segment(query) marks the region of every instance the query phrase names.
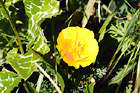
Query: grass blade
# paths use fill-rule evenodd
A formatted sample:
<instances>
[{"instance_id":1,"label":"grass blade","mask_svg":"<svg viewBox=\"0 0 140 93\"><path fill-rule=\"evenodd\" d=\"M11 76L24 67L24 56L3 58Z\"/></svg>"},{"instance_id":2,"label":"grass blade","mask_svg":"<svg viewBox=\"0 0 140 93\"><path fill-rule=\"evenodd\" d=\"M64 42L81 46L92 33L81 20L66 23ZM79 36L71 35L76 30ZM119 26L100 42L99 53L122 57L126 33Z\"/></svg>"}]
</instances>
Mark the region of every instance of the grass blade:
<instances>
[{"instance_id":1,"label":"grass blade","mask_svg":"<svg viewBox=\"0 0 140 93\"><path fill-rule=\"evenodd\" d=\"M138 90L140 86L140 81L139 83L140 79L140 51L139 53L139 57L137 67L137 71L135 84L134 93L138 93ZM138 45L140 48L140 41Z\"/></svg>"}]
</instances>

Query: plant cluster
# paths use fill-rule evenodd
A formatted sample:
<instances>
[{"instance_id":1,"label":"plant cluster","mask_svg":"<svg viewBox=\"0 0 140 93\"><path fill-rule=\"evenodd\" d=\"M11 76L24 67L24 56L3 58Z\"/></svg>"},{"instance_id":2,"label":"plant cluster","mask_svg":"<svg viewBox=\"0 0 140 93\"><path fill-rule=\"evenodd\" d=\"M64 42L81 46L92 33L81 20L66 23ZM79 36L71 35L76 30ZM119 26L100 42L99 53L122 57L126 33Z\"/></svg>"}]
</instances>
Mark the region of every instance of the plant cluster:
<instances>
[{"instance_id":1,"label":"plant cluster","mask_svg":"<svg viewBox=\"0 0 140 93\"><path fill-rule=\"evenodd\" d=\"M104 93L110 93L114 92L119 93L136 93L140 92L140 32L140 0L71 0L0 0L0 92L3 93L46 93Z\"/></svg>"}]
</instances>

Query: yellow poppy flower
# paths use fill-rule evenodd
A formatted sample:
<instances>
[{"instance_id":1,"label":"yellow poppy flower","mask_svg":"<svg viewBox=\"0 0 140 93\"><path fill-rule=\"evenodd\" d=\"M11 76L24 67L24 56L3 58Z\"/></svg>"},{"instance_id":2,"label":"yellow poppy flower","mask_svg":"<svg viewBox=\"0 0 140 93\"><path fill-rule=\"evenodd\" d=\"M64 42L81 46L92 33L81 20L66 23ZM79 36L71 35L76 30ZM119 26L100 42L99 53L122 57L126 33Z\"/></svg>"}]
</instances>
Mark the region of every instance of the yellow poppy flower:
<instances>
[{"instance_id":1,"label":"yellow poppy flower","mask_svg":"<svg viewBox=\"0 0 140 93\"><path fill-rule=\"evenodd\" d=\"M85 28L75 27L67 27L67 28L62 30L59 34L58 38L57 39L57 44L56 46L58 50L63 58L64 62L65 62L69 65L67 66L74 66L77 70L80 66L84 67L88 66L96 60L96 57L98 53L99 49L98 43L94 37L94 35L93 31L91 31Z\"/></svg>"}]
</instances>

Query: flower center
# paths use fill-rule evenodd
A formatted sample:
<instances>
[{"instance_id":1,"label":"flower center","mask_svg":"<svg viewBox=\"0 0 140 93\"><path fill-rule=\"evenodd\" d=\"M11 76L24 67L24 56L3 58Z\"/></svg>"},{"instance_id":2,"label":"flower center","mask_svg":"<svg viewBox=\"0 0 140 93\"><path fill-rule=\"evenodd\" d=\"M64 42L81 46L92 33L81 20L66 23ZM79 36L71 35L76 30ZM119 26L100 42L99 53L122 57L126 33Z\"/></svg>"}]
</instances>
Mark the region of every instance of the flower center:
<instances>
[{"instance_id":1,"label":"flower center","mask_svg":"<svg viewBox=\"0 0 140 93\"><path fill-rule=\"evenodd\" d=\"M81 58L83 57L81 56L85 55L83 53L85 45L84 45L82 41L78 40L75 42L75 44L73 48L72 55L74 60L76 61L80 59Z\"/></svg>"},{"instance_id":2,"label":"flower center","mask_svg":"<svg viewBox=\"0 0 140 93\"><path fill-rule=\"evenodd\" d=\"M85 57L84 51L85 45L81 40L77 40L75 43L70 40L66 40L68 41L65 43L63 47L63 51L65 51L63 56L64 56L70 61L77 61Z\"/></svg>"}]
</instances>

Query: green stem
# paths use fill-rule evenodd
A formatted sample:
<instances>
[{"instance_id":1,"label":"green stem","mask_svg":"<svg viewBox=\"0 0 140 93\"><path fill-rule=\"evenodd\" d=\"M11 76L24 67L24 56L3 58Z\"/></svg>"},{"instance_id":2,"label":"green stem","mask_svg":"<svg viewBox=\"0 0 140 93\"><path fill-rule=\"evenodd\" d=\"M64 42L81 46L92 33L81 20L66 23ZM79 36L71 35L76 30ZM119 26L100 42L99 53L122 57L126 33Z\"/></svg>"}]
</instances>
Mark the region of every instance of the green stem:
<instances>
[{"instance_id":1,"label":"green stem","mask_svg":"<svg viewBox=\"0 0 140 93\"><path fill-rule=\"evenodd\" d=\"M37 92L39 92L41 87L41 84L43 80L44 76L41 72L40 74L37 82L37 87L36 88Z\"/></svg>"},{"instance_id":2,"label":"green stem","mask_svg":"<svg viewBox=\"0 0 140 93\"><path fill-rule=\"evenodd\" d=\"M9 14L2 1L3 0L0 0L0 2L7 15L8 18L11 26L14 32L19 43L19 48L21 52L21 54L24 54L23 47L22 48L22 43L19 36L17 31L13 23L12 22L12 21Z\"/></svg>"},{"instance_id":3,"label":"green stem","mask_svg":"<svg viewBox=\"0 0 140 93\"><path fill-rule=\"evenodd\" d=\"M44 70L41 66L36 63L34 64L38 67L36 68L40 68L39 69L46 77L46 78L50 79L49 80L54 86L58 92L58 93L62 93L60 89L57 85L52 79Z\"/></svg>"},{"instance_id":4,"label":"green stem","mask_svg":"<svg viewBox=\"0 0 140 93\"><path fill-rule=\"evenodd\" d=\"M101 83L104 83L109 76L112 72L114 68L115 68L122 56L123 56L125 52L129 47L131 45L132 41L130 41L126 48L125 48L123 52L122 50L122 53L120 55L115 61L113 66L108 73ZM114 62L114 59L113 60Z\"/></svg>"},{"instance_id":5,"label":"green stem","mask_svg":"<svg viewBox=\"0 0 140 93\"><path fill-rule=\"evenodd\" d=\"M52 35L53 43L54 53L56 53L56 46L55 41L56 43L55 36L55 30L54 19L52 17L51 25L52 31ZM55 56L55 73L56 85L57 83L57 63L56 54Z\"/></svg>"},{"instance_id":6,"label":"green stem","mask_svg":"<svg viewBox=\"0 0 140 93\"><path fill-rule=\"evenodd\" d=\"M134 54L136 47L134 47L132 54L131 54L127 64L124 68L123 70L124 70L120 81L118 86L116 90L116 93L118 93L120 86L124 78L126 73L131 61L133 61L132 58L134 55ZM139 49L138 48L138 50L139 50Z\"/></svg>"},{"instance_id":7,"label":"green stem","mask_svg":"<svg viewBox=\"0 0 140 93\"><path fill-rule=\"evenodd\" d=\"M127 5L128 3L128 7L129 5L134 11L134 8L129 4L127 0L124 0Z\"/></svg>"},{"instance_id":8,"label":"green stem","mask_svg":"<svg viewBox=\"0 0 140 93\"><path fill-rule=\"evenodd\" d=\"M3 37L8 43L7 45L13 46L12 45L6 36L2 35Z\"/></svg>"}]
</instances>

